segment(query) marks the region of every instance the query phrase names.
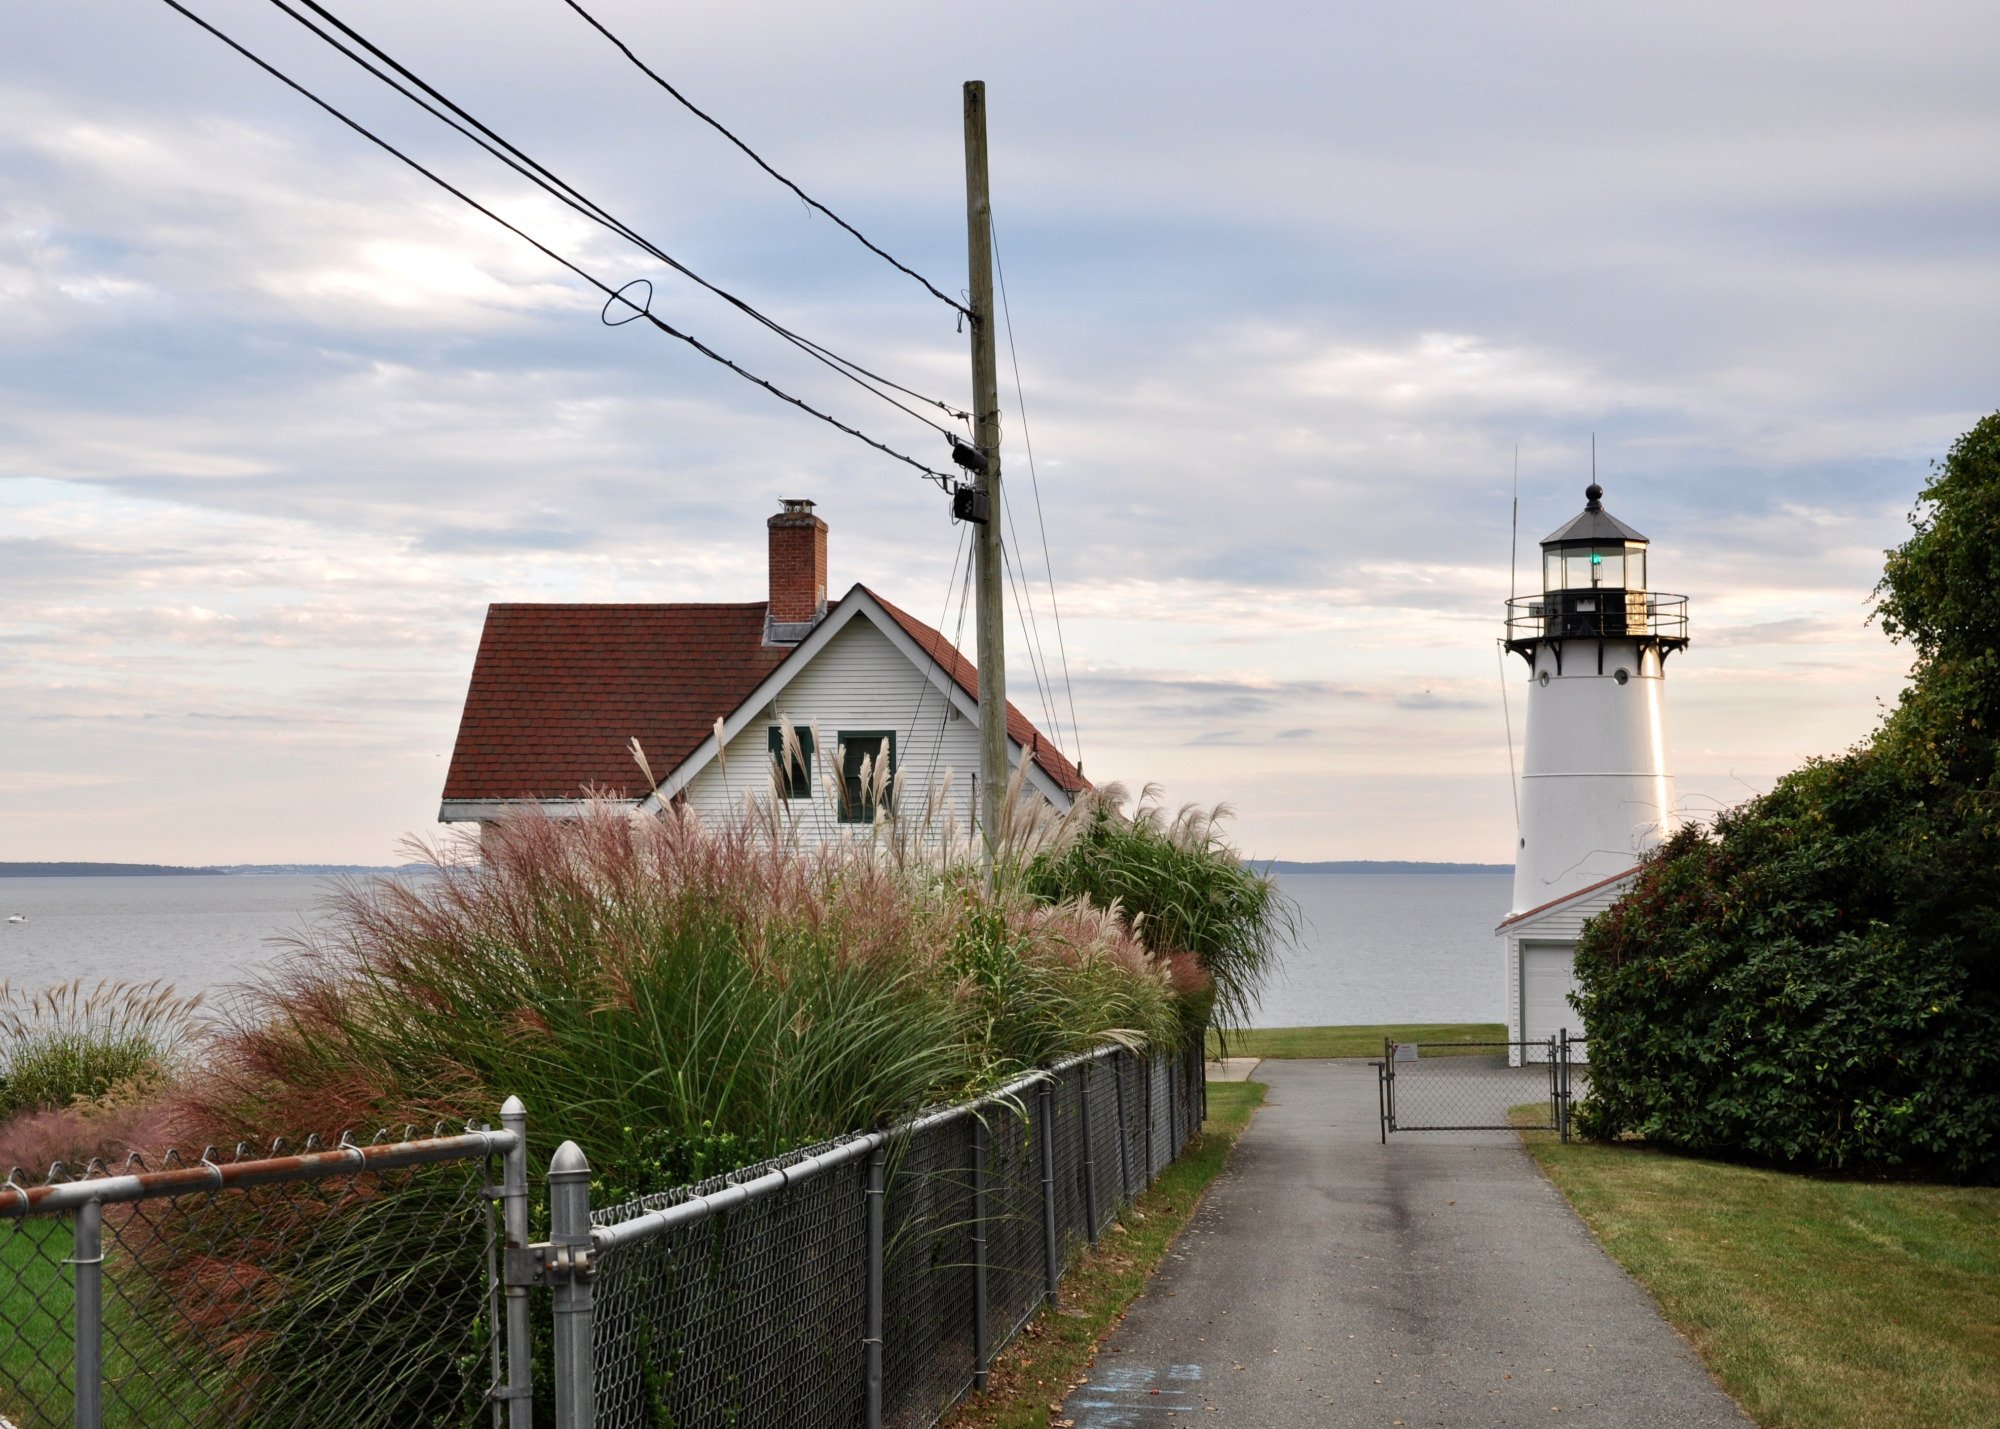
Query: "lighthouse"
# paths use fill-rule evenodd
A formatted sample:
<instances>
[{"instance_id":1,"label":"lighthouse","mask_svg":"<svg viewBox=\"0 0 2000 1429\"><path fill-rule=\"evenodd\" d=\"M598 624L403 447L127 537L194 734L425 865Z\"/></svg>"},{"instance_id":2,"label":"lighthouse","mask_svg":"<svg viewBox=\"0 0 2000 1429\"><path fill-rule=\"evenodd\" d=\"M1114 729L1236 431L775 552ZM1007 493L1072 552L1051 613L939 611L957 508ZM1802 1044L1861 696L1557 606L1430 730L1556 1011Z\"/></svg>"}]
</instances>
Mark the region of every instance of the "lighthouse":
<instances>
[{"instance_id":1,"label":"lighthouse","mask_svg":"<svg viewBox=\"0 0 2000 1429\"><path fill-rule=\"evenodd\" d=\"M1649 539L1604 508L1602 488L1594 482L1585 489L1585 508L1541 543L1541 592L1508 600L1505 645L1525 666L1527 714L1511 912L1498 928L1507 945L1510 1040L1537 1041L1565 1029L1578 1036L1585 1031L1568 1003L1574 945L1583 923L1622 894L1643 856L1674 829L1675 800L1667 756L1665 697L1667 660L1688 645L1686 598L1650 589Z\"/></svg>"}]
</instances>

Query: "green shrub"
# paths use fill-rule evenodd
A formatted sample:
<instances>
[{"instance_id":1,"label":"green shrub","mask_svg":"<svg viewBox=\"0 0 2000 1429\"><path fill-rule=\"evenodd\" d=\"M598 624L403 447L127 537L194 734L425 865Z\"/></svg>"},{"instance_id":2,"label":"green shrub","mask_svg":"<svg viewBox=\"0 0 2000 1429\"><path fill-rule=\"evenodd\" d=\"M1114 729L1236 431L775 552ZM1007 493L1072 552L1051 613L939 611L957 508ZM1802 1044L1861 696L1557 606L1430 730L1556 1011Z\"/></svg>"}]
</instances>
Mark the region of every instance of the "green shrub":
<instances>
[{"instance_id":1,"label":"green shrub","mask_svg":"<svg viewBox=\"0 0 2000 1429\"><path fill-rule=\"evenodd\" d=\"M2000 696L2000 413L1962 437L1922 494L1912 539L1889 555L1877 608L1886 630L1915 647L1913 682L1868 745L1787 774L1770 793L1720 817L1711 833L1685 829L1652 857L1630 894L1587 926L1576 955L1580 1008L1590 1029L1591 1091L1578 1125L1599 1137L1636 1132L1666 1144L1814 1168L1911 1168L1971 1178L2000 1176L2000 767L1993 733Z\"/></svg>"}]
</instances>

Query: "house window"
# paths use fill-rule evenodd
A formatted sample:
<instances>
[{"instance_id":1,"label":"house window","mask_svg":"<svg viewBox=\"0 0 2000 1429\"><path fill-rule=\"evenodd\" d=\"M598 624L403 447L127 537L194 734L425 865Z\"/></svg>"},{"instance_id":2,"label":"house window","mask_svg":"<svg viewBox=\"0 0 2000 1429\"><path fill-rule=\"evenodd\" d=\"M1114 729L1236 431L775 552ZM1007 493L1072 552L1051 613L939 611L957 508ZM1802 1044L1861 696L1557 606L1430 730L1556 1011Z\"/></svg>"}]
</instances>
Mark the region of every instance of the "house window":
<instances>
[{"instance_id":1,"label":"house window","mask_svg":"<svg viewBox=\"0 0 2000 1429\"><path fill-rule=\"evenodd\" d=\"M885 814L894 813L888 792L895 770L895 733L891 731L842 731L839 736L842 768L842 799L838 817L841 822L872 823L876 817L876 791L884 790ZM864 784L864 767L868 776Z\"/></svg>"},{"instance_id":2,"label":"house window","mask_svg":"<svg viewBox=\"0 0 2000 1429\"><path fill-rule=\"evenodd\" d=\"M785 750L784 725L771 725L768 731L768 748L776 777L776 786L783 799L810 799L813 795L813 759L815 751L814 735L809 727L793 726L797 746L796 757L787 760Z\"/></svg>"}]
</instances>

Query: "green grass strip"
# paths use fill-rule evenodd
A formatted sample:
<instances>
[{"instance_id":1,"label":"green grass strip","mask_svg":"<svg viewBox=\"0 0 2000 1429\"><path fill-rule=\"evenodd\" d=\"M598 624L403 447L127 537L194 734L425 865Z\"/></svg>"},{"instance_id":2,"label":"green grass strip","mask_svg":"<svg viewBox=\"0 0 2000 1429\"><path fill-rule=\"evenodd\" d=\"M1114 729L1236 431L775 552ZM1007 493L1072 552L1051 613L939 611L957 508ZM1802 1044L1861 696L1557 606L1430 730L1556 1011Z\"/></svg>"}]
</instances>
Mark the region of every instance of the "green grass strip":
<instances>
[{"instance_id":1,"label":"green grass strip","mask_svg":"<svg viewBox=\"0 0 2000 1429\"><path fill-rule=\"evenodd\" d=\"M1295 1059L1359 1057L1381 1057L1385 1037L1398 1041L1434 1043L1503 1041L1507 1036L1504 1024L1378 1024L1253 1029L1228 1033L1226 1047L1231 1056ZM1212 1031L1208 1043L1209 1056L1217 1055L1219 1043Z\"/></svg>"},{"instance_id":2,"label":"green grass strip","mask_svg":"<svg viewBox=\"0 0 2000 1429\"><path fill-rule=\"evenodd\" d=\"M1529 1150L1616 1260L1651 1291L1669 1319L1690 1338L1721 1383L1765 1429L1958 1426L2000 1422L2000 1189L1808 1176L1676 1155L1631 1144L1560 1144L1548 1133L1527 1133Z\"/></svg>"},{"instance_id":3,"label":"green grass strip","mask_svg":"<svg viewBox=\"0 0 2000 1429\"><path fill-rule=\"evenodd\" d=\"M1041 1429L1092 1360L1099 1343L1140 1293L1219 1172L1267 1089L1259 1082L1209 1084L1209 1115L1200 1133L1154 1184L1101 1236L1098 1248L1083 1250L1067 1268L1055 1313L1041 1310L1014 1341L996 1355L986 1391L969 1397L941 1423L944 1429Z\"/></svg>"}]
</instances>

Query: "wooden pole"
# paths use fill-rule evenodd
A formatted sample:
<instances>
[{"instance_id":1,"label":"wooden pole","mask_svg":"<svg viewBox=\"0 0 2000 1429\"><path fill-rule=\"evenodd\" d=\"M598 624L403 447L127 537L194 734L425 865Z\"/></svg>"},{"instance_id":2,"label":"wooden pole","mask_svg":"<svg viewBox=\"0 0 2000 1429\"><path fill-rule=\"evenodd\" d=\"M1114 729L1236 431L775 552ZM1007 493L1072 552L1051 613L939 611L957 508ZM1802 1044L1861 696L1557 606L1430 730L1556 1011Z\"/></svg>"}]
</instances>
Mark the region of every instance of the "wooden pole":
<instances>
[{"instance_id":1,"label":"wooden pole","mask_svg":"<svg viewBox=\"0 0 2000 1429\"><path fill-rule=\"evenodd\" d=\"M980 750L979 815L986 882L991 889L1004 797L1008 786L1001 529L1002 505L1000 416L998 407L985 89L983 80L964 84L964 132L966 161L971 349L976 444L986 464L979 481L988 498L985 523L975 525L976 657L979 673Z\"/></svg>"}]
</instances>

